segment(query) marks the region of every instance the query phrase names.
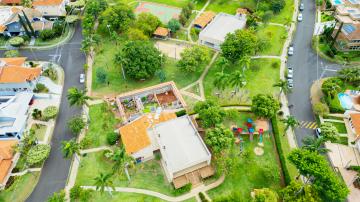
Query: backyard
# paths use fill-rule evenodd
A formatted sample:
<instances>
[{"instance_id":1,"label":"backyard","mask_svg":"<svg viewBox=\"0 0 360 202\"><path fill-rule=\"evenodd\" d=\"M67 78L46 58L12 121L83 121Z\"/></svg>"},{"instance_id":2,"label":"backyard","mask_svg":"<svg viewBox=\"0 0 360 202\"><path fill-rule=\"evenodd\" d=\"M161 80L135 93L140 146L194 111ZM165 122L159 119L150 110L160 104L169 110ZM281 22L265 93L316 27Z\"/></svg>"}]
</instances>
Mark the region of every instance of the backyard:
<instances>
[{"instance_id":1,"label":"backyard","mask_svg":"<svg viewBox=\"0 0 360 202\"><path fill-rule=\"evenodd\" d=\"M26 200L27 198L31 193L35 187L39 178L40 174L39 172L32 172L34 173L29 173L22 176L16 177L15 178L13 184L9 185L11 186L5 190L0 191L0 201L9 202L22 202Z\"/></svg>"},{"instance_id":2,"label":"backyard","mask_svg":"<svg viewBox=\"0 0 360 202\"><path fill-rule=\"evenodd\" d=\"M280 56L283 48L283 45L286 39L287 35L287 31L284 27L273 25L261 25L258 29L257 34L258 38L264 39L268 41L269 43L269 48L260 53L257 54L259 55L269 55Z\"/></svg>"},{"instance_id":3,"label":"backyard","mask_svg":"<svg viewBox=\"0 0 360 202\"><path fill-rule=\"evenodd\" d=\"M206 98L216 100L220 105L239 104L251 104L251 98L255 95L260 93L269 94L277 96L279 91L278 88L273 87L273 84L277 82L280 76L279 71L280 61L275 59L253 59L249 69L245 71L245 78L247 83L244 87L239 90L241 91L232 97L231 92L235 90L230 85L224 90L219 90L215 87L213 83L215 78L215 74L221 71L221 67L213 65L206 76L204 82L204 87ZM224 73L231 73L237 70L242 71L242 66L235 66L224 69ZM220 93L217 97L216 93Z\"/></svg>"}]
</instances>

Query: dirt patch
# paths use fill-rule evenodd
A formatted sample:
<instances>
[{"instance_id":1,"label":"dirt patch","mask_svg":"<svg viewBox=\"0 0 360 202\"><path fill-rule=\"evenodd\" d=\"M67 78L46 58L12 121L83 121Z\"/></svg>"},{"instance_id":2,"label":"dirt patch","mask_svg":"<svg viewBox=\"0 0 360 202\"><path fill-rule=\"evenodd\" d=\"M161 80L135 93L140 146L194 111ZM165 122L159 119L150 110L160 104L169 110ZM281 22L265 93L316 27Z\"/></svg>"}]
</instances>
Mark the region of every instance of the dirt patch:
<instances>
[{"instance_id":1,"label":"dirt patch","mask_svg":"<svg viewBox=\"0 0 360 202\"><path fill-rule=\"evenodd\" d=\"M158 41L155 43L155 47L164 54L171 58L173 58L177 60L178 60L182 57L180 55L186 48L191 47L191 45L182 43L178 43L167 41Z\"/></svg>"}]
</instances>

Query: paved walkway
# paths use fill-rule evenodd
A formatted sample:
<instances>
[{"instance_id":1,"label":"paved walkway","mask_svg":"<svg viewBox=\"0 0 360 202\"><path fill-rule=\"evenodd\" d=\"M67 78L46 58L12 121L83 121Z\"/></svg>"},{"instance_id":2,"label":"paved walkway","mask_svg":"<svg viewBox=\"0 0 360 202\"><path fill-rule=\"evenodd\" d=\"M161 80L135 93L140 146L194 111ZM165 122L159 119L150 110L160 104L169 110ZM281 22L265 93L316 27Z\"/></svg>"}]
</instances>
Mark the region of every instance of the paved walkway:
<instances>
[{"instance_id":1,"label":"paved walkway","mask_svg":"<svg viewBox=\"0 0 360 202\"><path fill-rule=\"evenodd\" d=\"M260 55L258 56L252 56L251 59L268 58L266 59L279 59L283 60L284 58L281 56L272 56L264 55Z\"/></svg>"},{"instance_id":2,"label":"paved walkway","mask_svg":"<svg viewBox=\"0 0 360 202\"><path fill-rule=\"evenodd\" d=\"M83 150L80 151L80 154L84 154L97 152L105 150L112 150L112 148L107 146L102 146L100 147L94 148Z\"/></svg>"},{"instance_id":3,"label":"paved walkway","mask_svg":"<svg viewBox=\"0 0 360 202\"><path fill-rule=\"evenodd\" d=\"M323 119L323 121L331 122L344 123L344 121L343 120L331 119Z\"/></svg>"},{"instance_id":4,"label":"paved walkway","mask_svg":"<svg viewBox=\"0 0 360 202\"><path fill-rule=\"evenodd\" d=\"M201 185L191 190L189 193L176 197L169 196L161 193L144 189L131 188L125 187L115 187L115 190L112 190L112 188L108 187L105 188L106 191L125 192L130 193L134 193L143 194L159 198L166 201L173 202L178 202L186 200L197 196L199 192L203 192L203 193L216 187L223 183L223 182L225 178L224 176L221 176L218 180L208 185ZM81 186L82 188L87 189L96 190L96 186Z\"/></svg>"},{"instance_id":5,"label":"paved walkway","mask_svg":"<svg viewBox=\"0 0 360 202\"><path fill-rule=\"evenodd\" d=\"M28 169L27 169L23 171L16 173L11 173L11 176L21 176L27 174L29 172L40 172L42 168L30 168Z\"/></svg>"},{"instance_id":6,"label":"paved walkway","mask_svg":"<svg viewBox=\"0 0 360 202\"><path fill-rule=\"evenodd\" d=\"M187 32L188 38L190 42L193 42L191 35L191 29L195 20L205 11L206 7L210 4L211 0L208 0L200 11L198 12L196 16L191 22L187 28Z\"/></svg>"}]
</instances>

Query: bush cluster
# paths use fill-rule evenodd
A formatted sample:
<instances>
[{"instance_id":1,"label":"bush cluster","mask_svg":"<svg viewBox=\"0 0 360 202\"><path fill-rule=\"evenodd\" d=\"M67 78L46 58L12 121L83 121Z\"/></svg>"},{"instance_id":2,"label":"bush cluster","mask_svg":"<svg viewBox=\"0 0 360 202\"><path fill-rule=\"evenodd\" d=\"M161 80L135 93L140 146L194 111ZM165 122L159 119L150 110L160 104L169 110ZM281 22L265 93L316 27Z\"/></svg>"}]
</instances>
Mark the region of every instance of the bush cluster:
<instances>
[{"instance_id":1,"label":"bush cluster","mask_svg":"<svg viewBox=\"0 0 360 202\"><path fill-rule=\"evenodd\" d=\"M64 26L65 28L65 23L62 21L59 21L55 22L52 29L47 29L40 32L39 37L41 40L46 41L50 40L57 37L61 36L63 32Z\"/></svg>"},{"instance_id":2,"label":"bush cluster","mask_svg":"<svg viewBox=\"0 0 360 202\"><path fill-rule=\"evenodd\" d=\"M41 163L49 156L50 152L50 145L40 144L39 144L32 147L27 154L26 162L27 162L30 166L33 165Z\"/></svg>"},{"instance_id":3,"label":"bush cluster","mask_svg":"<svg viewBox=\"0 0 360 202\"><path fill-rule=\"evenodd\" d=\"M8 42L9 42L10 45L15 47L19 47L24 44L25 40L21 37L14 37L10 38Z\"/></svg>"},{"instance_id":4,"label":"bush cluster","mask_svg":"<svg viewBox=\"0 0 360 202\"><path fill-rule=\"evenodd\" d=\"M117 143L116 142L119 138L120 135L118 133L114 132L111 132L107 134L107 141L109 145L113 145Z\"/></svg>"},{"instance_id":5,"label":"bush cluster","mask_svg":"<svg viewBox=\"0 0 360 202\"><path fill-rule=\"evenodd\" d=\"M37 83L35 89L33 90L35 94L36 93L45 93L49 92L49 90L45 85L41 83Z\"/></svg>"},{"instance_id":6,"label":"bush cluster","mask_svg":"<svg viewBox=\"0 0 360 202\"><path fill-rule=\"evenodd\" d=\"M49 77L51 80L56 81L57 79L57 70L56 72L55 68L52 67L48 68L45 70L44 69L43 76Z\"/></svg>"},{"instance_id":7,"label":"bush cluster","mask_svg":"<svg viewBox=\"0 0 360 202\"><path fill-rule=\"evenodd\" d=\"M47 121L51 119L55 118L58 112L58 111L57 107L53 106L48 106L50 107L46 107L43 111L43 118L46 122Z\"/></svg>"}]
</instances>

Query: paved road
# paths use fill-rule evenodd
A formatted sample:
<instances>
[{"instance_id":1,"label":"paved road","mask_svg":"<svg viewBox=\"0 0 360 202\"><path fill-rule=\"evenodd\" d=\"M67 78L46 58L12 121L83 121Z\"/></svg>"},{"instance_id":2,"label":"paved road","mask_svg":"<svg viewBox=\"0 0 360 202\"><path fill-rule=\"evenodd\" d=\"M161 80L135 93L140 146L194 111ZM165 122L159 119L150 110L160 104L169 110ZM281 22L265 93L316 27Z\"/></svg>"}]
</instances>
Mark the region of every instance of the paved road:
<instances>
[{"instance_id":1,"label":"paved road","mask_svg":"<svg viewBox=\"0 0 360 202\"><path fill-rule=\"evenodd\" d=\"M52 149L49 157L45 163L44 167L43 167L40 179L35 189L27 200L29 202L45 202L49 195L62 189L65 187L66 182L70 166L70 160L65 160L62 156L60 147L61 145L61 141L71 139L72 137L66 126L66 122L73 116L80 113L80 108L72 107L69 106L66 96L68 88L73 86L82 87L79 82L79 75L83 70L83 65L85 62L85 55L80 50L82 37L81 32L81 28L80 23L76 25L76 31L72 39L67 43L57 49L42 51L31 51L27 50L21 51L21 55L26 56L31 60L35 60L48 61L54 58L52 55L62 55L56 58L56 62L64 68L65 74L65 81L63 91L63 95L61 99L59 114L56 121L56 125L51 143Z\"/></svg>"},{"instance_id":2,"label":"paved road","mask_svg":"<svg viewBox=\"0 0 360 202\"><path fill-rule=\"evenodd\" d=\"M334 75L336 73L332 71L323 71L323 69L339 69L341 66L332 64L324 60L319 57L317 63L317 55L312 49L311 45L314 28L316 13L315 4L313 0L302 0L305 6L305 10L303 12L303 21L298 23L297 29L293 40L294 48L294 55L289 57L288 65L294 67L294 88L291 94L288 96L290 105L291 103L294 107L290 109L291 114L295 116L300 121L315 122L314 116L312 112L312 107L310 101L310 88L313 82L323 74L323 77ZM314 135L314 129L298 128L295 129L295 133L298 145L302 145L302 140L305 136ZM319 64L319 71L317 71L317 64Z\"/></svg>"}]
</instances>

